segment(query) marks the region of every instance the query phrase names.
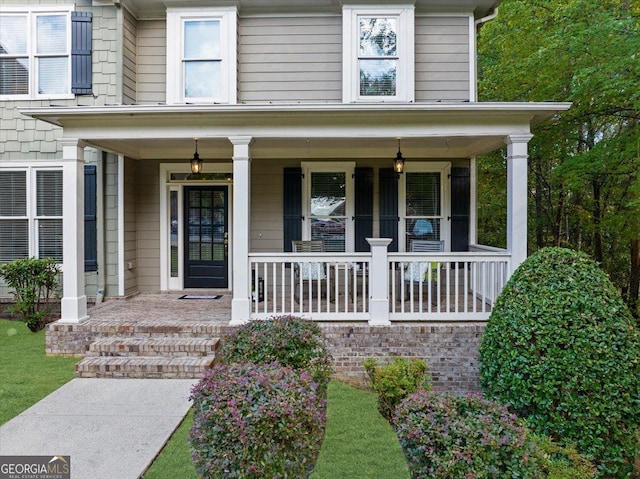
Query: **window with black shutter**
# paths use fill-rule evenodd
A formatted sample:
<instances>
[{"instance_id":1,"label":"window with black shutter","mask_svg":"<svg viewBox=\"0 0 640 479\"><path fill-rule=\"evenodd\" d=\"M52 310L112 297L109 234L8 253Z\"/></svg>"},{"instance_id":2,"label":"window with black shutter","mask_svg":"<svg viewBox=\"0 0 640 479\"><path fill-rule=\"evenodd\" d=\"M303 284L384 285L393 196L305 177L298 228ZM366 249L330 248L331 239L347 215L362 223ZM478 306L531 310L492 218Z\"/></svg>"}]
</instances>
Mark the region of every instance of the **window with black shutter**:
<instances>
[{"instance_id":1,"label":"window with black shutter","mask_svg":"<svg viewBox=\"0 0 640 479\"><path fill-rule=\"evenodd\" d=\"M302 240L302 168L284 168L283 187L283 233L284 239L283 252L292 252L292 241Z\"/></svg>"},{"instance_id":2,"label":"window with black shutter","mask_svg":"<svg viewBox=\"0 0 640 479\"><path fill-rule=\"evenodd\" d=\"M88 95L92 94L92 14L88 12L71 12L72 34L72 48L71 50L72 70L71 93L79 95Z\"/></svg>"},{"instance_id":3,"label":"window with black shutter","mask_svg":"<svg viewBox=\"0 0 640 479\"><path fill-rule=\"evenodd\" d=\"M355 209L355 252L366 252L370 251L370 246L366 239L373 236L373 168L355 168Z\"/></svg>"},{"instance_id":4,"label":"window with black shutter","mask_svg":"<svg viewBox=\"0 0 640 479\"><path fill-rule=\"evenodd\" d=\"M85 272L92 272L97 271L97 178L95 165L85 165L84 172L85 179L84 196L84 207L85 213L84 218L85 240Z\"/></svg>"},{"instance_id":5,"label":"window with black shutter","mask_svg":"<svg viewBox=\"0 0 640 479\"><path fill-rule=\"evenodd\" d=\"M398 176L393 168L381 168L379 171L379 203L380 235L381 238L390 238L393 240L388 249L389 252L398 252L398 228L399 224L398 201Z\"/></svg>"}]
</instances>

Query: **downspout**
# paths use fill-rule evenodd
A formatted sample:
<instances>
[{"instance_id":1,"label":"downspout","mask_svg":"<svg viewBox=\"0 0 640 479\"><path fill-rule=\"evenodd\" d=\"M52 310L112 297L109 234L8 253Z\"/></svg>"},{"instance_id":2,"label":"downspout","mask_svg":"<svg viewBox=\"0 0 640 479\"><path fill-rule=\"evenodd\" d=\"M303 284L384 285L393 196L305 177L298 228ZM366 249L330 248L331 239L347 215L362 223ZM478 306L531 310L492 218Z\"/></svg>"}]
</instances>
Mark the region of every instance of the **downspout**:
<instances>
[{"instance_id":1,"label":"downspout","mask_svg":"<svg viewBox=\"0 0 640 479\"><path fill-rule=\"evenodd\" d=\"M480 29L483 24L496 18L498 14L498 7L496 6L492 8L490 15L474 20L474 31L470 33L473 35L473 49L472 47L473 56L470 60L472 64L472 68L474 73L473 84L473 92L471 100L477 103L478 99L478 95L477 88L478 82L477 59L477 35Z\"/></svg>"}]
</instances>

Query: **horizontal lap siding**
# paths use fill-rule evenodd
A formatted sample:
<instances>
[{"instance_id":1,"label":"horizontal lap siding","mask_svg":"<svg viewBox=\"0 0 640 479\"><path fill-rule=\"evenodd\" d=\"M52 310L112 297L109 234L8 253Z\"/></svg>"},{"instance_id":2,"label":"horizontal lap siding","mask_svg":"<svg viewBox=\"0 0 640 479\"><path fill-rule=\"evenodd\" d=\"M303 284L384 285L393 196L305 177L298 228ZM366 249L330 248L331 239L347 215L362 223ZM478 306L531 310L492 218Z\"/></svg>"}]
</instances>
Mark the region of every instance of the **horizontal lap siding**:
<instances>
[{"instance_id":1,"label":"horizontal lap siding","mask_svg":"<svg viewBox=\"0 0 640 479\"><path fill-rule=\"evenodd\" d=\"M136 55L137 27L136 19L126 10L124 11L123 24L123 102L126 104L136 104L136 83L137 61Z\"/></svg>"},{"instance_id":2,"label":"horizontal lap siding","mask_svg":"<svg viewBox=\"0 0 640 479\"><path fill-rule=\"evenodd\" d=\"M138 290L142 292L151 292L160 290L160 230L159 177L159 163L151 161L141 161L136 164L138 173L144 170L144 174L137 174L135 184L136 191L135 196L135 239L135 255L136 267L133 272L136 276Z\"/></svg>"},{"instance_id":3,"label":"horizontal lap siding","mask_svg":"<svg viewBox=\"0 0 640 479\"><path fill-rule=\"evenodd\" d=\"M152 21L141 21L138 25L138 50L137 73L137 100L139 104L150 104L165 103L166 99L166 24L164 20L156 20Z\"/></svg>"},{"instance_id":4,"label":"horizontal lap siding","mask_svg":"<svg viewBox=\"0 0 640 479\"><path fill-rule=\"evenodd\" d=\"M416 42L415 49L416 101L458 100L462 101L469 100L469 79L470 75L469 56L469 21L468 17L425 16L416 18L415 38Z\"/></svg>"},{"instance_id":5,"label":"horizontal lap siding","mask_svg":"<svg viewBox=\"0 0 640 479\"><path fill-rule=\"evenodd\" d=\"M247 103L255 102L290 101L340 102L342 94L342 19L338 16L311 16L313 17L251 18L241 18L239 24L239 70L238 75L239 101Z\"/></svg>"},{"instance_id":6,"label":"horizontal lap siding","mask_svg":"<svg viewBox=\"0 0 640 479\"><path fill-rule=\"evenodd\" d=\"M294 167L299 166L299 162L289 160L285 161L272 160L268 161L252 161L251 184L252 197L251 202L251 239L250 247L251 251L268 252L281 252L283 248L283 172L285 167Z\"/></svg>"}]
</instances>

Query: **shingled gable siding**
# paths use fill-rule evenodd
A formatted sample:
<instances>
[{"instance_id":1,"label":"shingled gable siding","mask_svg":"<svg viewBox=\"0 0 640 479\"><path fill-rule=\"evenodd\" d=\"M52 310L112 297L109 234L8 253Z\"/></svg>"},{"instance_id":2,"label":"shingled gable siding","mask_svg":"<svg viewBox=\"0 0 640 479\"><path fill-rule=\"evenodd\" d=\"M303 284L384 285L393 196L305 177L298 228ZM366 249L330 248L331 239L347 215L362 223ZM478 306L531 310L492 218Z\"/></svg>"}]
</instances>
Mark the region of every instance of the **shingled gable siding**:
<instances>
[{"instance_id":1,"label":"shingled gable siding","mask_svg":"<svg viewBox=\"0 0 640 479\"><path fill-rule=\"evenodd\" d=\"M416 101L435 101L439 100L450 101L469 101L469 18L465 16L442 16L416 16L415 23L415 37L416 41L415 50L415 72L416 76L415 89L415 95Z\"/></svg>"},{"instance_id":2,"label":"shingled gable siding","mask_svg":"<svg viewBox=\"0 0 640 479\"><path fill-rule=\"evenodd\" d=\"M52 164L62 157L57 142L62 136L62 130L47 123L26 117L19 112L19 108L30 107L36 108L50 106L51 100L44 99L40 100L0 101L2 112L0 120L0 156L4 165L10 166L10 161L52 160ZM79 95L67 100L59 99L55 100L56 105L65 106L114 104L121 101L117 96L116 77L118 58L118 10L115 6L99 7L89 7L79 6L75 9L80 12L90 12L92 19L92 95ZM86 294L94 297L97 286L98 277L95 272L86 273ZM51 5L51 2L4 0L2 5ZM89 149L85 155L86 162L93 162L94 156ZM6 290L0 286L0 296L6 296Z\"/></svg>"}]
</instances>

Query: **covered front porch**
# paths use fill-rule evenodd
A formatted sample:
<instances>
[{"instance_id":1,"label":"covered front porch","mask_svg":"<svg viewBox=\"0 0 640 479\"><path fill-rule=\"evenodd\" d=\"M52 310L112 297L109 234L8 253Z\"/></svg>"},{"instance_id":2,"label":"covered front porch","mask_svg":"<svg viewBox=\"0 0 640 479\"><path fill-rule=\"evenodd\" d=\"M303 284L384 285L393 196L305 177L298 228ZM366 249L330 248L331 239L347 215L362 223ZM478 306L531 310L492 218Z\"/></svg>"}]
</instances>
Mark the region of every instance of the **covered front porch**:
<instances>
[{"instance_id":1,"label":"covered front porch","mask_svg":"<svg viewBox=\"0 0 640 479\"><path fill-rule=\"evenodd\" d=\"M548 118L569 105L539 103L519 104L328 105L138 106L49 108L22 112L63 127L64 227L62 323L79 323L89 318L83 266L84 238L76 233L83 228L85 147L95 148L114 158L113 198L105 199L105 211L113 216L114 235L111 248L116 264L114 296L157 291L176 293L189 288L223 287L231 296L230 325L281 314L295 314L319 321L360 321L375 326L408 321L482 321L488 318L493 302L513 271L527 256L527 150L531 124ZM477 244L475 191L476 156L506 146L507 182L507 247L503 251ZM322 180L339 172L344 188L343 205L322 215L313 210L314 186L310 179L315 174ZM463 228L457 228L452 179L453 168L466 170L468 187ZM432 182L432 206L419 212L409 210L421 201L409 200L409 174ZM431 240L441 241L440 251L412 252L410 238L423 234L416 227L418 220L429 220ZM330 240L325 252L292 253L291 240L309 241L321 236ZM408 166L404 176L385 176L400 140ZM196 137L204 173L195 178L188 169ZM209 257L208 270L217 283L197 282L204 250ZM281 177L294 170L301 180L297 192ZM373 171L367 195L362 195L361 170ZM306 277L299 271L322 270L321 275ZM338 226L338 233L320 229L318 225Z\"/></svg>"}]
</instances>

